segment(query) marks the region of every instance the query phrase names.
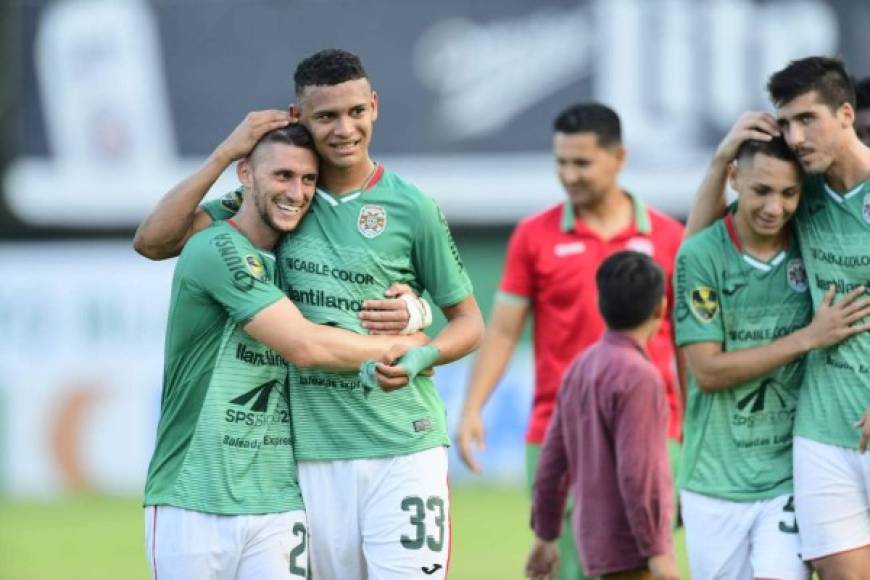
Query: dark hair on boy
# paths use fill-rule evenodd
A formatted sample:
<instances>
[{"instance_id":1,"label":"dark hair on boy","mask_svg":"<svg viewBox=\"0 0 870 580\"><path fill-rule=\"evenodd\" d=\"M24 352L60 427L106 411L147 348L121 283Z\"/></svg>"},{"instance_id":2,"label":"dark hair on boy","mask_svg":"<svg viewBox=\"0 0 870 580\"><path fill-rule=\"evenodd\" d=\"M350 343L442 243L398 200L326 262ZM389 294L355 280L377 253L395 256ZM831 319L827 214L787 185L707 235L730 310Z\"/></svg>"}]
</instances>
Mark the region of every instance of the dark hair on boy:
<instances>
[{"instance_id":1,"label":"dark hair on boy","mask_svg":"<svg viewBox=\"0 0 870 580\"><path fill-rule=\"evenodd\" d=\"M298 97L307 86L332 86L345 82L362 78L369 78L358 56L345 50L337 49L324 49L304 59L298 64L294 74L295 90Z\"/></svg>"},{"instance_id":2,"label":"dark hair on boy","mask_svg":"<svg viewBox=\"0 0 870 580\"><path fill-rule=\"evenodd\" d=\"M793 163L800 169L799 162L794 152L787 144L782 136L772 138L768 141L758 140L747 140L742 143L738 149L736 156L738 166L742 166L751 161L757 154L761 154Z\"/></svg>"},{"instance_id":3,"label":"dark hair on boy","mask_svg":"<svg viewBox=\"0 0 870 580\"><path fill-rule=\"evenodd\" d=\"M622 144L621 126L620 119L614 110L600 103L591 102L572 105L560 113L556 118L553 126L555 132L569 134L589 132L594 133L597 137L599 146L606 147Z\"/></svg>"},{"instance_id":4,"label":"dark hair on boy","mask_svg":"<svg viewBox=\"0 0 870 580\"><path fill-rule=\"evenodd\" d=\"M316 154L313 138L308 130L302 125L298 123L294 123L268 132L263 135L254 147L248 158L253 158L255 152L263 145L271 143L279 143L298 147L310 150Z\"/></svg>"},{"instance_id":5,"label":"dark hair on boy","mask_svg":"<svg viewBox=\"0 0 870 580\"><path fill-rule=\"evenodd\" d=\"M870 77L866 77L853 83L854 84L856 95L856 110L866 109L870 108Z\"/></svg>"},{"instance_id":6,"label":"dark hair on boy","mask_svg":"<svg viewBox=\"0 0 870 580\"><path fill-rule=\"evenodd\" d=\"M811 91L815 91L822 102L833 112L843 104L848 103L855 107L855 91L842 59L816 56L793 61L783 69L771 75L767 86L769 95L774 105L781 106Z\"/></svg>"},{"instance_id":7,"label":"dark hair on boy","mask_svg":"<svg viewBox=\"0 0 870 580\"><path fill-rule=\"evenodd\" d=\"M598 293L598 304L599 310L608 327L613 330L628 330L639 327L653 315L664 293L664 275L661 268L646 254L632 251L621 251L612 255L602 262L596 273L596 282Z\"/></svg>"}]
</instances>

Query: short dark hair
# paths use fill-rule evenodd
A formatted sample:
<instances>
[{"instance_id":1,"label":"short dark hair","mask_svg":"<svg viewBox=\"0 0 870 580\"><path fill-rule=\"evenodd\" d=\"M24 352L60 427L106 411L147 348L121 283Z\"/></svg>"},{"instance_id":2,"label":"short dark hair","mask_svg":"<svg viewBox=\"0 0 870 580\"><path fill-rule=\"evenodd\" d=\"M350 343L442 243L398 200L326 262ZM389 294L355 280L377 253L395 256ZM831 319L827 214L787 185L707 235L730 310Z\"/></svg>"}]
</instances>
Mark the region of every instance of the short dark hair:
<instances>
[{"instance_id":1,"label":"short dark hair","mask_svg":"<svg viewBox=\"0 0 870 580\"><path fill-rule=\"evenodd\" d=\"M833 112L846 102L855 107L855 91L842 59L816 56L793 61L784 68L770 76L767 87L769 95L774 105L781 106L806 93L814 91L818 94L820 100Z\"/></svg>"},{"instance_id":2,"label":"short dark hair","mask_svg":"<svg viewBox=\"0 0 870 580\"><path fill-rule=\"evenodd\" d=\"M277 143L289 145L307 149L313 152L317 156L313 138L309 131L302 124L294 123L289 125L270 131L263 135L254 147L248 157L249 159L253 157L254 152L262 145L273 143Z\"/></svg>"},{"instance_id":3,"label":"short dark hair","mask_svg":"<svg viewBox=\"0 0 870 580\"><path fill-rule=\"evenodd\" d=\"M553 126L555 132L569 134L589 132L593 133L597 136L599 145L603 147L622 144L622 139L620 118L614 110L600 103L590 102L575 104L562 111L556 118Z\"/></svg>"},{"instance_id":4,"label":"short dark hair","mask_svg":"<svg viewBox=\"0 0 870 580\"><path fill-rule=\"evenodd\" d=\"M870 77L866 77L855 82L854 85L856 96L856 109L863 109L870 108Z\"/></svg>"},{"instance_id":5,"label":"short dark hair","mask_svg":"<svg viewBox=\"0 0 870 580\"><path fill-rule=\"evenodd\" d=\"M735 158L739 166L753 159L757 154L761 154L793 163L800 169L800 164L794 152L788 145L782 136L774 137L768 141L758 140L748 140L743 142L739 147Z\"/></svg>"},{"instance_id":6,"label":"short dark hair","mask_svg":"<svg viewBox=\"0 0 870 580\"><path fill-rule=\"evenodd\" d=\"M298 97L306 86L330 86L362 78L369 78L358 56L342 49L324 49L304 59L298 64L294 74L295 90Z\"/></svg>"},{"instance_id":7,"label":"short dark hair","mask_svg":"<svg viewBox=\"0 0 870 580\"><path fill-rule=\"evenodd\" d=\"M614 330L629 330L640 326L652 317L664 293L664 275L661 268L646 254L633 251L620 251L605 259L596 272L596 280L599 310L608 327Z\"/></svg>"}]
</instances>

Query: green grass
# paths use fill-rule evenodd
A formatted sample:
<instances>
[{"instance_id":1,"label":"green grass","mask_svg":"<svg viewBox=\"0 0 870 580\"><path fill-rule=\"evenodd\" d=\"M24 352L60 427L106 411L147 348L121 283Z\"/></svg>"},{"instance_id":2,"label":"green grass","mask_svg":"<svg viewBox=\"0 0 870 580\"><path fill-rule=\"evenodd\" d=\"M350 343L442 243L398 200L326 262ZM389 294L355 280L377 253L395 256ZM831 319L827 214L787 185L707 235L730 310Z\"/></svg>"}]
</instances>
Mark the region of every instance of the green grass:
<instances>
[{"instance_id":1,"label":"green grass","mask_svg":"<svg viewBox=\"0 0 870 580\"><path fill-rule=\"evenodd\" d=\"M149 577L144 551L142 510L138 499L116 498L101 496L78 496L52 503L14 503L0 498L0 579L43 580L62 578L66 580L145 580ZM449 580L505 580L522 578L522 569L531 541L528 525L529 504L525 492L520 489L462 487L453 489L453 549ZM678 538L678 552L682 554L682 534ZM684 557L681 566L687 579Z\"/></svg>"}]
</instances>

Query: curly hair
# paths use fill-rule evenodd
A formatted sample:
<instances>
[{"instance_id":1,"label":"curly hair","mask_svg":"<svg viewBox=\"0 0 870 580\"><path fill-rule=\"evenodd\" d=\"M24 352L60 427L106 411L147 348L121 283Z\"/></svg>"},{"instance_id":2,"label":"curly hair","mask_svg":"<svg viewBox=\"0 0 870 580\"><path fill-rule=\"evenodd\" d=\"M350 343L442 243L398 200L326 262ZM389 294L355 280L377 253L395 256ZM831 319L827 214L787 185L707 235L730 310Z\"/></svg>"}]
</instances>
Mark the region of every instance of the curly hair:
<instances>
[{"instance_id":1,"label":"curly hair","mask_svg":"<svg viewBox=\"0 0 870 580\"><path fill-rule=\"evenodd\" d=\"M299 63L294 74L295 89L297 96L301 94L305 87L312 86L327 86L336 85L344 82L368 77L366 72L358 56L345 50L337 49L324 49L306 58Z\"/></svg>"}]
</instances>

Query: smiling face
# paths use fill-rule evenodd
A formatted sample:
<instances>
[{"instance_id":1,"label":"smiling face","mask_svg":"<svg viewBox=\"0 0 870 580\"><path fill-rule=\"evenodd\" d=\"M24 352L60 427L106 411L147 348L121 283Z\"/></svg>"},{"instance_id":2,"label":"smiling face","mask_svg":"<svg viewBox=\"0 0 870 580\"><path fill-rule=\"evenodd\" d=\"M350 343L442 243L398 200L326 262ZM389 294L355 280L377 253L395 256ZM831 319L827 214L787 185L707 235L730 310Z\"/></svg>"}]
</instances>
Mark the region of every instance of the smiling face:
<instances>
[{"instance_id":1,"label":"smiling face","mask_svg":"<svg viewBox=\"0 0 870 580\"><path fill-rule=\"evenodd\" d=\"M837 157L848 134L852 129L854 118L854 110L850 103L845 103L833 110L826 104L821 101L816 91L808 91L779 106L777 110L778 122L784 138L797 156L804 170L811 175L825 173Z\"/></svg>"},{"instance_id":2,"label":"smiling face","mask_svg":"<svg viewBox=\"0 0 870 580\"><path fill-rule=\"evenodd\" d=\"M756 238L767 239L780 236L785 225L795 212L800 198L801 175L795 163L762 153L757 153L750 158L740 160L737 167L731 175L731 186L738 194L738 207L735 219L741 221Z\"/></svg>"},{"instance_id":3,"label":"smiling face","mask_svg":"<svg viewBox=\"0 0 870 580\"><path fill-rule=\"evenodd\" d=\"M309 208L314 194L318 171L318 163L314 152L310 149L288 144L271 142L258 145L252 155L238 163L238 175L245 187L245 202L252 201L262 222L276 232L285 233L295 229Z\"/></svg>"},{"instance_id":4,"label":"smiling face","mask_svg":"<svg viewBox=\"0 0 870 580\"><path fill-rule=\"evenodd\" d=\"M313 85L304 87L299 97L299 107L300 119L313 135L316 148L321 157L323 163L339 168L349 168L368 162L368 148L371 140L374 121L377 119L377 97L366 78L360 78L333 85Z\"/></svg>"},{"instance_id":5,"label":"smiling face","mask_svg":"<svg viewBox=\"0 0 870 580\"><path fill-rule=\"evenodd\" d=\"M624 149L619 145L600 147L598 136L593 132L571 133L556 132L554 136L554 150L559 178L574 207L592 207L601 201L616 185L618 175L624 161Z\"/></svg>"}]
</instances>

